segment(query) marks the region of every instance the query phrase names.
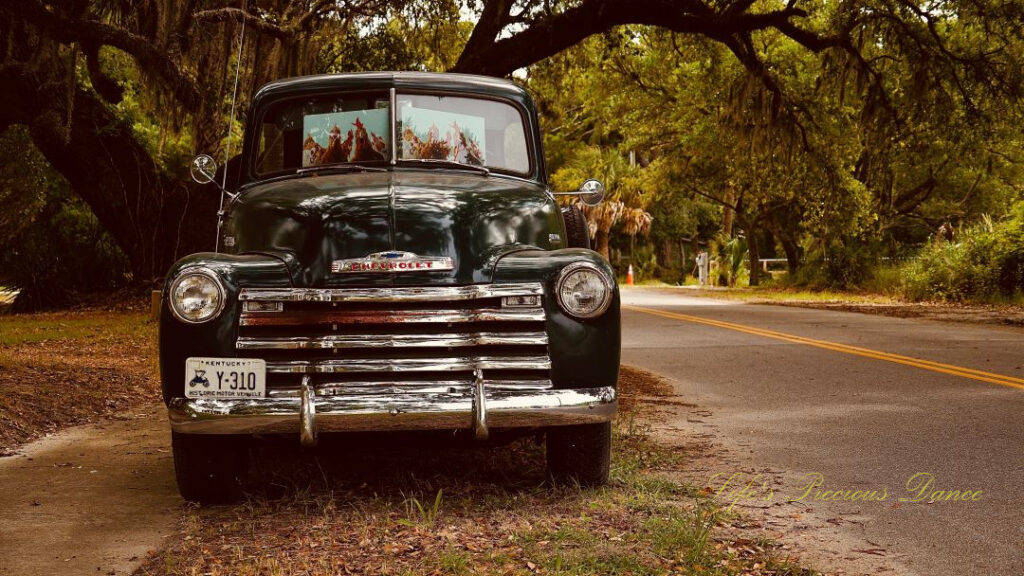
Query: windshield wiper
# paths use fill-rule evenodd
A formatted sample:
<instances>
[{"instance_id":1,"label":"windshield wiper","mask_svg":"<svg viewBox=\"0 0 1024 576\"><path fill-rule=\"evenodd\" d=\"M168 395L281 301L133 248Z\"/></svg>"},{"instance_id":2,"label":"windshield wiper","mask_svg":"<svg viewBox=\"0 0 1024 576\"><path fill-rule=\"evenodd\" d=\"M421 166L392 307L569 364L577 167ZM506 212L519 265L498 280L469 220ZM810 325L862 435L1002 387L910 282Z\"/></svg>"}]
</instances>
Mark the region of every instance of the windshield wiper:
<instances>
[{"instance_id":1,"label":"windshield wiper","mask_svg":"<svg viewBox=\"0 0 1024 576\"><path fill-rule=\"evenodd\" d=\"M441 167L472 170L477 171L485 175L489 175L491 171L487 168L483 166L468 164L450 160L440 159L414 158L399 159L399 162L403 162L418 163L434 165Z\"/></svg>"},{"instance_id":2,"label":"windshield wiper","mask_svg":"<svg viewBox=\"0 0 1024 576\"><path fill-rule=\"evenodd\" d=\"M294 174L304 174L313 172L328 171L362 171L387 172L386 168L348 162L337 162L327 164L304 167L296 170Z\"/></svg>"}]
</instances>

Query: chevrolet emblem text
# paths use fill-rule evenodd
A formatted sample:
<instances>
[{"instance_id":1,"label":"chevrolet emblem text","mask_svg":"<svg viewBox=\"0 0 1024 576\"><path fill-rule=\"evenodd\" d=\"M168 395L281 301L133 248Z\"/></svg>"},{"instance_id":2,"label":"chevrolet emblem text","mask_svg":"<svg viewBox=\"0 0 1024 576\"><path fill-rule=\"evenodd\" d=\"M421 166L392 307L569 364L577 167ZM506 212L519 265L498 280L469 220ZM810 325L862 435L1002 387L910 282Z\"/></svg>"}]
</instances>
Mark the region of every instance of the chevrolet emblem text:
<instances>
[{"instance_id":1,"label":"chevrolet emblem text","mask_svg":"<svg viewBox=\"0 0 1024 576\"><path fill-rule=\"evenodd\" d=\"M331 273L387 272L393 273L423 271L441 271L454 269L454 260L449 257L433 257L419 256L410 252L391 251L371 254L362 258L343 259L332 261Z\"/></svg>"}]
</instances>

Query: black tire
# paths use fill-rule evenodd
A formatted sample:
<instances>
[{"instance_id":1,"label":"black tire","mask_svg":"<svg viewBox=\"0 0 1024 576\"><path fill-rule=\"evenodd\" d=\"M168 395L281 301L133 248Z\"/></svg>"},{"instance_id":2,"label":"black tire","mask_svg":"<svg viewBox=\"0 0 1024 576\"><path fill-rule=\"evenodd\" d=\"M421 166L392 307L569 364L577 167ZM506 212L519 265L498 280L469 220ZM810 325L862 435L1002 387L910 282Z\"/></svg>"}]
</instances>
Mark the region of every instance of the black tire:
<instances>
[{"instance_id":1,"label":"black tire","mask_svg":"<svg viewBox=\"0 0 1024 576\"><path fill-rule=\"evenodd\" d=\"M573 205L562 209L562 214L565 225L566 233L566 245L571 248L580 248L591 249L590 236L586 219L581 209L577 205Z\"/></svg>"},{"instance_id":2,"label":"black tire","mask_svg":"<svg viewBox=\"0 0 1024 576\"><path fill-rule=\"evenodd\" d=\"M206 505L230 503L239 500L242 495L242 484L248 468L248 455L246 443L239 437L202 434L195 435L172 432L172 447L176 478L180 494L185 500Z\"/></svg>"},{"instance_id":3,"label":"black tire","mask_svg":"<svg viewBox=\"0 0 1024 576\"><path fill-rule=\"evenodd\" d=\"M546 447L548 474L553 483L567 483L578 484L583 487L594 487L602 485L608 481L610 464L611 432L611 423L602 423L554 427L547 430Z\"/></svg>"}]
</instances>

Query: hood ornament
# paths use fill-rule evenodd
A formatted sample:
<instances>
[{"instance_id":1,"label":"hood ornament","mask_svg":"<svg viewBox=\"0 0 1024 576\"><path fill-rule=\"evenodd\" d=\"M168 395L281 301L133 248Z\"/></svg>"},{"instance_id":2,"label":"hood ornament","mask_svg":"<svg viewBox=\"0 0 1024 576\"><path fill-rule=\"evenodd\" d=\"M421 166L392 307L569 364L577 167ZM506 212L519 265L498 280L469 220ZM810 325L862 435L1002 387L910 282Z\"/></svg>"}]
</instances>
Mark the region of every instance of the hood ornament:
<instances>
[{"instance_id":1,"label":"hood ornament","mask_svg":"<svg viewBox=\"0 0 1024 576\"><path fill-rule=\"evenodd\" d=\"M433 271L442 271L454 269L454 260L449 257L442 257L420 256L414 253L399 251L388 251L370 254L361 258L343 259L332 261L331 273L353 273L374 272L391 273Z\"/></svg>"}]
</instances>

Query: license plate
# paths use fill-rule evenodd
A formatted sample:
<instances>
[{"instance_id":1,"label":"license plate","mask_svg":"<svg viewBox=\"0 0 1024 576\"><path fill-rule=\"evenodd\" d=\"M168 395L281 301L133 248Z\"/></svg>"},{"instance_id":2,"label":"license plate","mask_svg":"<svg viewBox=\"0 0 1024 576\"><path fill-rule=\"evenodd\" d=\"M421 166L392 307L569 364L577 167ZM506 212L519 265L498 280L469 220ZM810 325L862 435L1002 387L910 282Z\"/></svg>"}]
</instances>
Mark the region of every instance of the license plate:
<instances>
[{"instance_id":1,"label":"license plate","mask_svg":"<svg viewBox=\"0 0 1024 576\"><path fill-rule=\"evenodd\" d=\"M186 359L185 394L187 398L256 398L265 396L266 364L263 359L235 358L213 358L191 357Z\"/></svg>"}]
</instances>

